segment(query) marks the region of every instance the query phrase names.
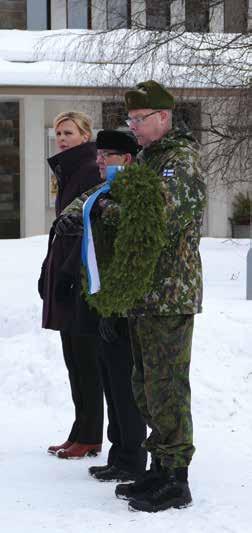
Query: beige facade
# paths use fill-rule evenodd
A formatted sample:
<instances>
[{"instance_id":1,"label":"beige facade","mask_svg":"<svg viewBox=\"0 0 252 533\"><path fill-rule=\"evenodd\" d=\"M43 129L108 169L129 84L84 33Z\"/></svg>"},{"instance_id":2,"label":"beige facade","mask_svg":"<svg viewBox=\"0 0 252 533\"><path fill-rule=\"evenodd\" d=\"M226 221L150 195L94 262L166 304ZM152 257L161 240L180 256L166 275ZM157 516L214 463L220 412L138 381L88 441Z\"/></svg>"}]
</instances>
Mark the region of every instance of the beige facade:
<instances>
[{"instance_id":1,"label":"beige facade","mask_svg":"<svg viewBox=\"0 0 252 533\"><path fill-rule=\"evenodd\" d=\"M24 237L48 232L54 216L54 211L49 191L49 174L46 159L53 149L51 134L53 119L59 112L72 109L83 110L91 116L96 130L107 126L105 112L110 113L116 102L121 101L118 112L123 113L123 95L126 83L122 89L104 86L89 88L46 86L13 86L3 87L0 83L0 237ZM238 116L237 105L241 100L236 91L221 89L201 88L181 89L178 82L173 91L182 107L193 105L193 120L197 119L201 130L202 159L205 170L204 176L208 189L208 204L204 219L203 234L214 237L231 237L232 200L238 189L247 192L246 162L249 158L245 143L235 150L232 165L232 172L235 178L233 184L225 185L219 157L211 163L211 173L208 168L211 151L211 144L216 141L214 135L209 133L209 116L220 127L232 133L232 127L243 128L242 120L239 124L232 124L232 113ZM87 27L98 30L105 30L118 22L121 27L144 28L151 24L160 23L160 13L167 13L167 2L155 0L118 0L122 16L121 20L112 16L109 10L114 4L114 0L82 0L69 3L65 0L16 0L11 2L7 0L0 0L0 28L57 29L72 27L77 14L69 11L75 5L81 14L80 27ZM225 0L212 4L208 14L208 32L248 31L252 29L252 0ZM171 4L167 23L172 28L177 27L188 30L188 24L198 24L197 18L190 17L188 6L204 20L204 10L202 6L208 3L197 0L174 0ZM248 116L249 107L243 111L245 123ZM224 144L220 142L219 151L227 149ZM130 20L126 15L130 13Z\"/></svg>"},{"instance_id":2,"label":"beige facade","mask_svg":"<svg viewBox=\"0 0 252 533\"><path fill-rule=\"evenodd\" d=\"M123 103L122 94L115 98L115 90L110 89L102 90L91 89L43 88L25 88L24 94L20 94L13 86L12 93L13 101L19 102L20 114L20 212L21 216L20 225L20 233L21 237L47 233L54 218L54 209L49 201L49 173L46 159L48 155L52 155L53 143L48 141L48 133L52 127L53 119L59 112L72 109L84 111L92 117L94 129L98 130L104 126L104 120L103 107L104 103L120 101ZM223 186L221 176L218 180L218 166L213 180L208 180L208 203L205 215L202 235L213 237L231 237L231 226L229 220L232 214L232 205L233 197L237 190L237 184L228 188ZM210 111L215 111L214 106L223 111L223 105L229 107L230 98L225 95L220 96L220 91L195 90L186 92L183 97L187 103L200 103L202 127L207 126L207 119ZM202 137L202 160L207 162L209 145L212 139L207 138L207 134L203 132ZM3 93L0 97L0 107L4 97ZM175 95L179 95L178 89ZM234 106L234 99L231 106Z\"/></svg>"}]
</instances>

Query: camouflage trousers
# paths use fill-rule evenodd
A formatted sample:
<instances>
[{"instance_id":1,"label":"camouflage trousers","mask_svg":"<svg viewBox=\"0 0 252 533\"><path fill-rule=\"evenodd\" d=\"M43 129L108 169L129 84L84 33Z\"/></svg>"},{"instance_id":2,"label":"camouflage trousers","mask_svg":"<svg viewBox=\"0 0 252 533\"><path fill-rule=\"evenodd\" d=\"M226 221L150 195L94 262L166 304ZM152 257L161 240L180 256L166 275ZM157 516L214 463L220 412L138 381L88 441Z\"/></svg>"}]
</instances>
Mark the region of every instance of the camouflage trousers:
<instances>
[{"instance_id":1,"label":"camouflage trousers","mask_svg":"<svg viewBox=\"0 0 252 533\"><path fill-rule=\"evenodd\" d=\"M133 390L136 402L141 413L146 422L152 430L149 437L144 441L143 446L151 453L154 458L159 459L163 468L175 468L187 466L190 462L195 449L193 445L193 432L191 410L191 394L189 376L194 315L179 315L177 316L142 316L129 319L129 325L134 362L132 381Z\"/></svg>"}]
</instances>

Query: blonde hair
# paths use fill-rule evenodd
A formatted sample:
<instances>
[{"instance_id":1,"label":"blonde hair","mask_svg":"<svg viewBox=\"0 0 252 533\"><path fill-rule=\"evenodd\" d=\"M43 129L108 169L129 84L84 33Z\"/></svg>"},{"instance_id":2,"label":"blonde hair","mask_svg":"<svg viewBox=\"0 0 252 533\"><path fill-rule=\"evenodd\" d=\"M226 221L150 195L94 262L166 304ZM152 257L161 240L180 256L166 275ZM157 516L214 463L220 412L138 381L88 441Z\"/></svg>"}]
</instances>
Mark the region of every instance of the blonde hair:
<instances>
[{"instance_id":1,"label":"blonde hair","mask_svg":"<svg viewBox=\"0 0 252 533\"><path fill-rule=\"evenodd\" d=\"M88 134L88 138L89 142L91 140L93 136L92 125L92 121L90 117L83 112L71 111L67 112L63 112L59 114L54 118L53 124L54 130L58 127L61 122L68 120L72 120L77 127L81 134L86 133Z\"/></svg>"}]
</instances>

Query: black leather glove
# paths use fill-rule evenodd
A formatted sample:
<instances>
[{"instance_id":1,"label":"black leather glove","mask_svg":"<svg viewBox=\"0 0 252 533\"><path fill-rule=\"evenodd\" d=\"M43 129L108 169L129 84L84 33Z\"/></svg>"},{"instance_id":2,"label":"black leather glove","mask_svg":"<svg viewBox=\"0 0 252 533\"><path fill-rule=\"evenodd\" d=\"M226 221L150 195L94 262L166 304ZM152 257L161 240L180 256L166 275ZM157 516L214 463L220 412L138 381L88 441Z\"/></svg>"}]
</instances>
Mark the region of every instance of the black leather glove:
<instances>
[{"instance_id":1,"label":"black leather glove","mask_svg":"<svg viewBox=\"0 0 252 533\"><path fill-rule=\"evenodd\" d=\"M64 214L59 217L55 224L55 233L59 236L73 236L82 235L83 231L83 226L82 215L78 214L71 213L67 214Z\"/></svg>"},{"instance_id":2,"label":"black leather glove","mask_svg":"<svg viewBox=\"0 0 252 533\"><path fill-rule=\"evenodd\" d=\"M72 300L74 292L74 279L69 275L63 272L61 272L56 279L54 296L57 303L70 303Z\"/></svg>"},{"instance_id":3,"label":"black leather glove","mask_svg":"<svg viewBox=\"0 0 252 533\"><path fill-rule=\"evenodd\" d=\"M107 318L100 318L99 325L99 332L103 340L108 343L112 343L118 340L119 336L116 328L117 318L115 317L111 317Z\"/></svg>"}]
</instances>

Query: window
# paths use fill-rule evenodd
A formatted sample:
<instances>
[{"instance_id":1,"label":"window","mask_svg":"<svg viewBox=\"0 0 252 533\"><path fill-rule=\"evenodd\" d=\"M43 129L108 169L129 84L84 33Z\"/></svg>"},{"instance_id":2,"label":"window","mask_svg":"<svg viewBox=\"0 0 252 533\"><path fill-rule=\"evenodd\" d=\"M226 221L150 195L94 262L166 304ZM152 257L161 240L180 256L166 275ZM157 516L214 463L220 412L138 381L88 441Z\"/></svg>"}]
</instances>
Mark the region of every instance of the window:
<instances>
[{"instance_id":1,"label":"window","mask_svg":"<svg viewBox=\"0 0 252 533\"><path fill-rule=\"evenodd\" d=\"M3 0L0 3L0 30L5 29L18 29L22 30L26 29L26 0L17 0L13 1Z\"/></svg>"},{"instance_id":2,"label":"window","mask_svg":"<svg viewBox=\"0 0 252 533\"><path fill-rule=\"evenodd\" d=\"M186 31L191 32L209 32L209 0L185 0L185 25Z\"/></svg>"},{"instance_id":3,"label":"window","mask_svg":"<svg viewBox=\"0 0 252 533\"><path fill-rule=\"evenodd\" d=\"M146 0L146 28L152 30L164 30L170 28L170 1L166 0Z\"/></svg>"},{"instance_id":4,"label":"window","mask_svg":"<svg viewBox=\"0 0 252 533\"><path fill-rule=\"evenodd\" d=\"M175 107L173 114L173 126L180 128L186 128L190 130L198 141L201 142L201 104L198 102L178 102Z\"/></svg>"},{"instance_id":5,"label":"window","mask_svg":"<svg viewBox=\"0 0 252 533\"><path fill-rule=\"evenodd\" d=\"M45 30L50 28L50 23L49 19L50 11L50 2L47 0L27 0L26 4L27 16L27 30Z\"/></svg>"},{"instance_id":6,"label":"window","mask_svg":"<svg viewBox=\"0 0 252 533\"><path fill-rule=\"evenodd\" d=\"M114 101L110 102L104 102L102 105L102 123L104 129L115 129L121 127L127 128L125 121L127 117L127 113L126 111L124 102L117 102Z\"/></svg>"},{"instance_id":7,"label":"window","mask_svg":"<svg viewBox=\"0 0 252 533\"><path fill-rule=\"evenodd\" d=\"M51 28L54 29L68 28L73 29L81 29L90 27L90 20L91 0L50 0L50 8Z\"/></svg>"},{"instance_id":8,"label":"window","mask_svg":"<svg viewBox=\"0 0 252 533\"><path fill-rule=\"evenodd\" d=\"M131 2L128 0L107 0L107 29L112 30L112 29L127 28L131 28Z\"/></svg>"},{"instance_id":9,"label":"window","mask_svg":"<svg viewBox=\"0 0 252 533\"><path fill-rule=\"evenodd\" d=\"M65 3L67 3L67 28L87 28L88 26L88 1L86 0L69 0Z\"/></svg>"},{"instance_id":10,"label":"window","mask_svg":"<svg viewBox=\"0 0 252 533\"><path fill-rule=\"evenodd\" d=\"M5 101L0 103L0 238L18 238L20 235L20 171L19 148L19 106L18 102L9 102Z\"/></svg>"},{"instance_id":11,"label":"window","mask_svg":"<svg viewBox=\"0 0 252 533\"><path fill-rule=\"evenodd\" d=\"M248 29L248 0L240 0L237 3L237 0L224 0L224 31L232 33L245 33Z\"/></svg>"}]
</instances>

